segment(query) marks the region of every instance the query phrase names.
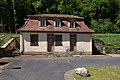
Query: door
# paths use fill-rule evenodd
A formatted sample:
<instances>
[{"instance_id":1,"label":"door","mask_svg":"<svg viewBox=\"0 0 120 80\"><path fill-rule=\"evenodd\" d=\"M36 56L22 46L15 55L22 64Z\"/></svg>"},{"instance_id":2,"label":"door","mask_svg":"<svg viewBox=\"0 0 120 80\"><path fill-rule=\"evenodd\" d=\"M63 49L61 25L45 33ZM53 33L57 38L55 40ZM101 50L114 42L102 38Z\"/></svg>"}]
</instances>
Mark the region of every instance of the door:
<instances>
[{"instance_id":1,"label":"door","mask_svg":"<svg viewBox=\"0 0 120 80\"><path fill-rule=\"evenodd\" d=\"M48 44L47 42L47 48L48 52L52 52L52 48L54 44L54 35L52 34L48 34L47 36L47 40Z\"/></svg>"},{"instance_id":2,"label":"door","mask_svg":"<svg viewBox=\"0 0 120 80\"><path fill-rule=\"evenodd\" d=\"M76 35L74 34L70 34L70 51L75 51L76 41Z\"/></svg>"}]
</instances>

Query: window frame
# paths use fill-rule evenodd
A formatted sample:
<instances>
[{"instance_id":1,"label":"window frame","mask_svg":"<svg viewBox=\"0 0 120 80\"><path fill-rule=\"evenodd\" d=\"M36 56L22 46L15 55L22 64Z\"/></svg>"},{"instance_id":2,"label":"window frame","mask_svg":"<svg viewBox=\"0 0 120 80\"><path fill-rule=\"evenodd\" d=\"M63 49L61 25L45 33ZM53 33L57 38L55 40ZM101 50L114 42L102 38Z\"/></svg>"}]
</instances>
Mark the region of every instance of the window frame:
<instances>
[{"instance_id":1,"label":"window frame","mask_svg":"<svg viewBox=\"0 0 120 80\"><path fill-rule=\"evenodd\" d=\"M30 46L38 46L38 38L39 40L38 34L30 34Z\"/></svg>"},{"instance_id":2,"label":"window frame","mask_svg":"<svg viewBox=\"0 0 120 80\"><path fill-rule=\"evenodd\" d=\"M70 21L69 24L69 28L75 28L75 21Z\"/></svg>"},{"instance_id":3,"label":"window frame","mask_svg":"<svg viewBox=\"0 0 120 80\"><path fill-rule=\"evenodd\" d=\"M77 34L70 34L70 38L76 38L77 36Z\"/></svg>"},{"instance_id":4,"label":"window frame","mask_svg":"<svg viewBox=\"0 0 120 80\"><path fill-rule=\"evenodd\" d=\"M61 20L55 20L55 25L54 23L55 27L61 27Z\"/></svg>"},{"instance_id":5,"label":"window frame","mask_svg":"<svg viewBox=\"0 0 120 80\"><path fill-rule=\"evenodd\" d=\"M47 23L46 19L41 19L40 22L40 26L42 27L46 27L46 21Z\"/></svg>"},{"instance_id":6,"label":"window frame","mask_svg":"<svg viewBox=\"0 0 120 80\"><path fill-rule=\"evenodd\" d=\"M53 38L54 40L54 34L52 33L47 33L47 38Z\"/></svg>"},{"instance_id":7,"label":"window frame","mask_svg":"<svg viewBox=\"0 0 120 80\"><path fill-rule=\"evenodd\" d=\"M55 46L63 46L62 43L62 35L55 35L54 39L55 41Z\"/></svg>"}]
</instances>

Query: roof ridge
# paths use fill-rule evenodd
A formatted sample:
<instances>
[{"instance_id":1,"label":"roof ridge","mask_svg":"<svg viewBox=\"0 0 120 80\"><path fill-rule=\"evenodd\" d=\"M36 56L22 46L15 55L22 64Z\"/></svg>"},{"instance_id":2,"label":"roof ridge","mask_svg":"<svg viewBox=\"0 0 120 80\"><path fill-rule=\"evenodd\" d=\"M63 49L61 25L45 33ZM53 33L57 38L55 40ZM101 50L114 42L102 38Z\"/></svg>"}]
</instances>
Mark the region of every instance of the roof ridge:
<instances>
[{"instance_id":1,"label":"roof ridge","mask_svg":"<svg viewBox=\"0 0 120 80\"><path fill-rule=\"evenodd\" d=\"M75 17L75 15L65 14L37 14L33 15L28 15L29 19L31 17L56 17L61 18L59 17L63 18L61 17L66 18L71 18L84 19L84 17L80 17L76 15Z\"/></svg>"}]
</instances>

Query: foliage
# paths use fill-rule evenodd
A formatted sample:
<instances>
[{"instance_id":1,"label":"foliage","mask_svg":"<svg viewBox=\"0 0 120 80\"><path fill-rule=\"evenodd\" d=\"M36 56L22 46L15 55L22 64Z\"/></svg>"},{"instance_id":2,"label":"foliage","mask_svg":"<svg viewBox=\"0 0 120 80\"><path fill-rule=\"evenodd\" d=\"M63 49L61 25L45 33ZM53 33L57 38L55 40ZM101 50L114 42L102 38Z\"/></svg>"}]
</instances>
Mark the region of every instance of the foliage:
<instances>
[{"instance_id":1,"label":"foliage","mask_svg":"<svg viewBox=\"0 0 120 80\"><path fill-rule=\"evenodd\" d=\"M115 48L120 48L120 34L94 34L93 37L95 39L102 39L100 40L104 41L105 45L104 47L105 53L108 53L106 54L110 53L111 50Z\"/></svg>"},{"instance_id":2,"label":"foliage","mask_svg":"<svg viewBox=\"0 0 120 80\"><path fill-rule=\"evenodd\" d=\"M107 53L107 54L111 52L111 50L115 47L113 46L105 46L105 47L104 51L105 49L105 53Z\"/></svg>"},{"instance_id":3,"label":"foliage","mask_svg":"<svg viewBox=\"0 0 120 80\"><path fill-rule=\"evenodd\" d=\"M60 5L58 5L58 11L59 9L60 13L69 14L74 14L74 13L76 10L76 6L78 5L76 0L61 0Z\"/></svg>"},{"instance_id":4,"label":"foliage","mask_svg":"<svg viewBox=\"0 0 120 80\"><path fill-rule=\"evenodd\" d=\"M99 19L96 21L97 20L92 20L91 23L91 28L98 33L115 33L113 32L118 33L119 33L119 28L114 24L109 20L111 19ZM97 28L96 29L96 27L97 27Z\"/></svg>"},{"instance_id":5,"label":"foliage","mask_svg":"<svg viewBox=\"0 0 120 80\"><path fill-rule=\"evenodd\" d=\"M13 5L12 0L6 0L6 6L7 12L8 22L9 28L8 29L11 33L15 33L15 27L14 16Z\"/></svg>"},{"instance_id":6,"label":"foliage","mask_svg":"<svg viewBox=\"0 0 120 80\"><path fill-rule=\"evenodd\" d=\"M3 32L12 32L12 33L16 32L16 29L20 28L24 23L24 18L27 18L27 15L34 14L52 13L53 14L70 14L74 15L81 16L85 17L85 23L97 33L120 33L120 1L118 0L0 0L0 25L2 28L0 28L6 30ZM6 28L3 28L4 26Z\"/></svg>"},{"instance_id":7,"label":"foliage","mask_svg":"<svg viewBox=\"0 0 120 80\"><path fill-rule=\"evenodd\" d=\"M0 36L0 46L1 46L9 40L12 38L10 37L15 37L13 38L17 37L18 39L19 35L20 34L11 34L5 33L1 33Z\"/></svg>"},{"instance_id":8,"label":"foliage","mask_svg":"<svg viewBox=\"0 0 120 80\"><path fill-rule=\"evenodd\" d=\"M75 75L75 71L73 74L76 79L77 80L119 80L120 78L120 74L119 76L120 72L120 67L118 66L113 66L111 67L91 67L87 68L91 75L90 77L82 77L76 74Z\"/></svg>"},{"instance_id":9,"label":"foliage","mask_svg":"<svg viewBox=\"0 0 120 80\"><path fill-rule=\"evenodd\" d=\"M120 47L120 34L93 34L93 38L98 39L100 39L104 41L107 46L111 46Z\"/></svg>"}]
</instances>

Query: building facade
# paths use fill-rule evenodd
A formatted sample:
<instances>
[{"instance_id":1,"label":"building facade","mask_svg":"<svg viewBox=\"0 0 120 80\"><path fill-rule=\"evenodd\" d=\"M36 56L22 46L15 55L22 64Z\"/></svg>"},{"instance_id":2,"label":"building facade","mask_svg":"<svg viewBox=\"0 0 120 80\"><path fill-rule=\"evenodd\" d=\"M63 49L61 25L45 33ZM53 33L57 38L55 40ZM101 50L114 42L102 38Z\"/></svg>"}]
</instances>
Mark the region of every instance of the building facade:
<instances>
[{"instance_id":1,"label":"building facade","mask_svg":"<svg viewBox=\"0 0 120 80\"><path fill-rule=\"evenodd\" d=\"M19 29L20 33L20 52L24 54L40 54L45 52L66 53L67 51L71 51L75 53L79 53L77 52L84 54L92 54L92 34L94 31L87 27L84 22L84 19L85 18L76 16L64 14L38 14L36 15L28 15L28 18L23 26Z\"/></svg>"}]
</instances>

